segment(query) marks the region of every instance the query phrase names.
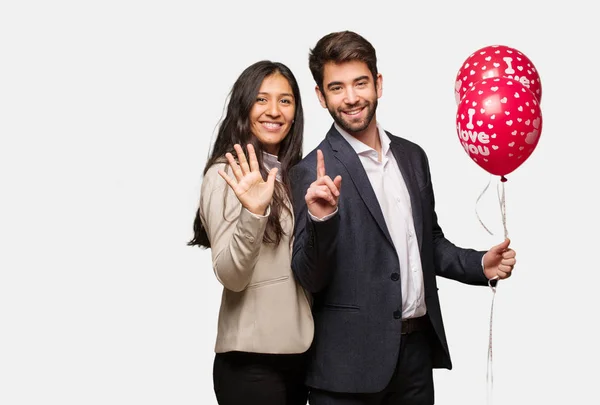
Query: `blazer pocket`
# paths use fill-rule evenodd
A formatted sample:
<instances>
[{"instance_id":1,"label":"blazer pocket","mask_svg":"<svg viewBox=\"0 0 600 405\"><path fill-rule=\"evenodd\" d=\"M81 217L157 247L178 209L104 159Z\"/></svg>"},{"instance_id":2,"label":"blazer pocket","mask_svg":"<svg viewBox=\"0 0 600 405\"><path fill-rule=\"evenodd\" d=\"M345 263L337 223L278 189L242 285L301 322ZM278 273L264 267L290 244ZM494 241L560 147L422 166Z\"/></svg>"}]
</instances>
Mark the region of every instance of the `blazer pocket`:
<instances>
[{"instance_id":1,"label":"blazer pocket","mask_svg":"<svg viewBox=\"0 0 600 405\"><path fill-rule=\"evenodd\" d=\"M324 310L340 311L351 312L355 312L359 311L359 307L355 305L342 304L326 303L322 305Z\"/></svg>"},{"instance_id":2,"label":"blazer pocket","mask_svg":"<svg viewBox=\"0 0 600 405\"><path fill-rule=\"evenodd\" d=\"M260 288L271 285L282 283L288 280L290 276L286 275L287 276L284 276L268 280L261 281L249 284L247 288L248 289L253 289Z\"/></svg>"}]
</instances>

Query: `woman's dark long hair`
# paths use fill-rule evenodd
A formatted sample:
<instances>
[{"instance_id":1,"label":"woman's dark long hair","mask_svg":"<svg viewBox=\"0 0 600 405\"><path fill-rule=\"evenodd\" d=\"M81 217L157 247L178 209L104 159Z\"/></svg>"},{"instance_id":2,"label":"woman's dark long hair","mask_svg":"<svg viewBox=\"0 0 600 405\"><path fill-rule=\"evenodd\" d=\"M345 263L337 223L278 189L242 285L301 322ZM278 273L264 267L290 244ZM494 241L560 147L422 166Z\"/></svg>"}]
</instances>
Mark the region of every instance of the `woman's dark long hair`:
<instances>
[{"instance_id":1,"label":"woman's dark long hair","mask_svg":"<svg viewBox=\"0 0 600 405\"><path fill-rule=\"evenodd\" d=\"M204 176L211 166L220 161L225 161L224 156L228 151L235 157L234 144L240 144L247 155L246 144L252 143L256 151L257 158L262 176L266 180L268 173L262 164L264 148L251 131L250 113L264 79L276 73L280 74L287 79L291 87L295 101L295 114L293 123L287 135L280 144L278 155L278 159L281 164L281 184L276 182L266 230L262 242L279 244L284 234L280 219L284 210L291 214L286 202L290 200L289 170L302 159L304 117L299 87L295 77L290 69L282 63L265 60L255 63L246 68L237 79L230 92L226 115L219 127L216 140L212 151L203 171ZM190 247L196 245L206 248L210 248L210 241L201 221L198 208L193 225L194 237L187 243Z\"/></svg>"}]
</instances>

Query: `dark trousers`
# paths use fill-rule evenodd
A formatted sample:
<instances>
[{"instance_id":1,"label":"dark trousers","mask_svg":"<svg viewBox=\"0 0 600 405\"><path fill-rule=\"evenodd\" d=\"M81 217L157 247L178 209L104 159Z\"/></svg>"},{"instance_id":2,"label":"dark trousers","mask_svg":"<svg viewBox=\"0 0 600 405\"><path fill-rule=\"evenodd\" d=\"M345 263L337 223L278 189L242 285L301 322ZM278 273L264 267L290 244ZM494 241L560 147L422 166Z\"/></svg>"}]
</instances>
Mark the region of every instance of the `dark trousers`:
<instances>
[{"instance_id":1,"label":"dark trousers","mask_svg":"<svg viewBox=\"0 0 600 405\"><path fill-rule=\"evenodd\" d=\"M434 405L434 392L431 348L432 330L424 331L417 331L402 336L401 345L398 361L393 376L384 390L377 393L359 394L337 393L321 390L311 389L309 404L314 405ZM359 372L369 373L369 370L363 370Z\"/></svg>"},{"instance_id":2,"label":"dark trousers","mask_svg":"<svg viewBox=\"0 0 600 405\"><path fill-rule=\"evenodd\" d=\"M227 353L217 353L214 360L213 377L214 389L218 403L222 405L307 405L307 387L305 386L306 354L266 354L235 352Z\"/></svg>"}]
</instances>

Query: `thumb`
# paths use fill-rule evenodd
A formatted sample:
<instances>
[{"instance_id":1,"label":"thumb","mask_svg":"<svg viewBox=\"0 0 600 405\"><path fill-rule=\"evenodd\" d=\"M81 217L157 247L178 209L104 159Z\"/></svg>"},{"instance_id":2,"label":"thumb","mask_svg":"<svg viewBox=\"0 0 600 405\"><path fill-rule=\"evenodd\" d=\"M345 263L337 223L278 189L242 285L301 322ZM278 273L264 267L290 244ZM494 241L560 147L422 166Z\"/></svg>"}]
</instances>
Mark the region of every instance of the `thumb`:
<instances>
[{"instance_id":1,"label":"thumb","mask_svg":"<svg viewBox=\"0 0 600 405\"><path fill-rule=\"evenodd\" d=\"M498 254L502 254L508 247L510 244L510 239L508 238L507 237L504 241L497 245L492 248L493 251Z\"/></svg>"},{"instance_id":2,"label":"thumb","mask_svg":"<svg viewBox=\"0 0 600 405\"><path fill-rule=\"evenodd\" d=\"M341 188L342 178L339 174L338 176L336 176L334 180L334 185L338 188L338 192Z\"/></svg>"}]
</instances>

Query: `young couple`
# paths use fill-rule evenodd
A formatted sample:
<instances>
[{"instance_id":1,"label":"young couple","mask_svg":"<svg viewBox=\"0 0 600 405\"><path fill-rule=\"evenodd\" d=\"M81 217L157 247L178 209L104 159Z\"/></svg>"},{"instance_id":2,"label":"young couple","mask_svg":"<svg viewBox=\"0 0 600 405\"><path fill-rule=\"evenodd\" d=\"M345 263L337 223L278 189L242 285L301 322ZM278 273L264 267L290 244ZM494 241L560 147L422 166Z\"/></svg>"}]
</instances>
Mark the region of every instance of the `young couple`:
<instances>
[{"instance_id":1,"label":"young couple","mask_svg":"<svg viewBox=\"0 0 600 405\"><path fill-rule=\"evenodd\" d=\"M375 118L378 100L382 95L382 76L377 69L376 51L370 42L355 32L346 31L327 34L310 50L309 63L319 103L329 111L334 121L321 144L303 158L303 109L298 83L289 68L278 62L260 61L246 68L232 87L225 117L220 126L215 144L204 170L199 206L194 223L194 238L187 244L211 248L214 273L223 287L214 360L214 389L219 405L305 405L308 401L314 405L425 405L434 403L433 368L452 368L436 285L436 275L468 284L486 286L489 280L509 278L517 260L508 238L486 252L458 247L445 238L434 211L434 197L427 157L421 146L384 130Z\"/></svg>"}]
</instances>

